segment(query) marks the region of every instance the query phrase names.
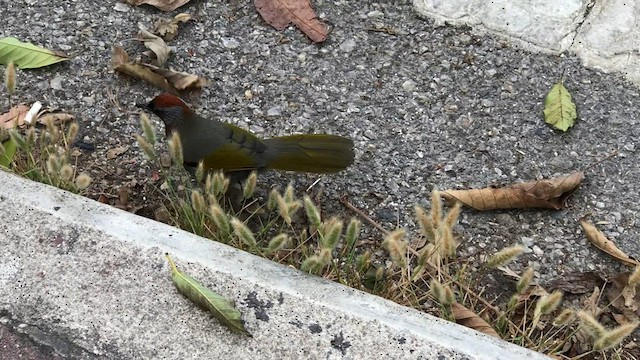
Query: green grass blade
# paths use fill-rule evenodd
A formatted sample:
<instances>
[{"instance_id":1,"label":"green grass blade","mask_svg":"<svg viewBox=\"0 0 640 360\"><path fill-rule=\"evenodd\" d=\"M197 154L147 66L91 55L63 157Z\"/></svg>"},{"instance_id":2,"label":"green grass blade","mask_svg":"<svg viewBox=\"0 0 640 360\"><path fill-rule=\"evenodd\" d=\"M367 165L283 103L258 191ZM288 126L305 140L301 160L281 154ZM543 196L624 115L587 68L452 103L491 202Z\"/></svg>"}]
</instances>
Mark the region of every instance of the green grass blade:
<instances>
[{"instance_id":1,"label":"green grass blade","mask_svg":"<svg viewBox=\"0 0 640 360\"><path fill-rule=\"evenodd\" d=\"M170 257L166 255L171 267L173 283L180 292L203 309L207 310L212 313L215 317L232 331L236 333L251 336L246 330L241 320L241 313L236 309L232 303L218 294L206 288L195 279L179 271Z\"/></svg>"},{"instance_id":2,"label":"green grass blade","mask_svg":"<svg viewBox=\"0 0 640 360\"><path fill-rule=\"evenodd\" d=\"M7 64L13 61L17 67L23 69L44 67L59 62L68 60L69 58L62 54L27 43L21 42L18 39L11 37L0 39L0 64Z\"/></svg>"},{"instance_id":3,"label":"green grass blade","mask_svg":"<svg viewBox=\"0 0 640 360\"><path fill-rule=\"evenodd\" d=\"M576 106L572 99L571 95L562 82L557 82L551 89L546 98L545 103L544 114L545 122L562 131L567 131L569 127L573 126L577 117Z\"/></svg>"},{"instance_id":4,"label":"green grass blade","mask_svg":"<svg viewBox=\"0 0 640 360\"><path fill-rule=\"evenodd\" d=\"M16 143L11 138L2 143L4 149L4 153L0 148L0 167L8 168L13 160L15 154L17 149Z\"/></svg>"}]
</instances>

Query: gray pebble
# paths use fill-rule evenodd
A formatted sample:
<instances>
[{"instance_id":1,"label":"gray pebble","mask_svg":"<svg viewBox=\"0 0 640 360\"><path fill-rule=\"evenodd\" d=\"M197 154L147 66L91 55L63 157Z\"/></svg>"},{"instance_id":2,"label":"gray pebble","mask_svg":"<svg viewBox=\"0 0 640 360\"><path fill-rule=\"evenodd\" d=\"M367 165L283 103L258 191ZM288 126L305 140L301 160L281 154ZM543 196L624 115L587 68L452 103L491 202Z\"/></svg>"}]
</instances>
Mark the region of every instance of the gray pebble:
<instances>
[{"instance_id":1,"label":"gray pebble","mask_svg":"<svg viewBox=\"0 0 640 360\"><path fill-rule=\"evenodd\" d=\"M356 44L355 40L351 39L349 39L345 41L339 47L341 51L346 52L350 52L355 49Z\"/></svg>"}]
</instances>

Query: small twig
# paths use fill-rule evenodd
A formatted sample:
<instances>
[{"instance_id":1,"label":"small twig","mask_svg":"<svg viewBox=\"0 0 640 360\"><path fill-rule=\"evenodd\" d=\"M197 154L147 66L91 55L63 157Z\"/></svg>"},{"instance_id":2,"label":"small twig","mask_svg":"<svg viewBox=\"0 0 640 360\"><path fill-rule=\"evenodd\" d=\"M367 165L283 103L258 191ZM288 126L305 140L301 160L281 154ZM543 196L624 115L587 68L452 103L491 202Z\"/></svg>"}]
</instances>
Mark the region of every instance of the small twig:
<instances>
[{"instance_id":1,"label":"small twig","mask_svg":"<svg viewBox=\"0 0 640 360\"><path fill-rule=\"evenodd\" d=\"M597 161L596 162L591 164L584 169L585 172L591 168L609 159L618 155L618 150L616 149L608 155L602 159Z\"/></svg>"},{"instance_id":2,"label":"small twig","mask_svg":"<svg viewBox=\"0 0 640 360\"><path fill-rule=\"evenodd\" d=\"M389 231L385 229L382 225L372 219L361 210L357 208L349 202L347 197L348 196L344 195L340 197L340 202L346 207L361 217L366 221L379 230L384 234L387 235L389 234Z\"/></svg>"}]
</instances>

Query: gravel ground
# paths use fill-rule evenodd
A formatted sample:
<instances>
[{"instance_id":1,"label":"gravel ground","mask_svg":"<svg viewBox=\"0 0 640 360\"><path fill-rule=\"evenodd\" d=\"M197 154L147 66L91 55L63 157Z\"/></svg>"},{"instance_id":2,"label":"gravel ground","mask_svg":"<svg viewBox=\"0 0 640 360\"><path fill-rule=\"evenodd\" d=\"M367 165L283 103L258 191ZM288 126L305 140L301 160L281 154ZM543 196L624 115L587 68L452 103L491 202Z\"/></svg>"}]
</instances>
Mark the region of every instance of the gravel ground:
<instances>
[{"instance_id":1,"label":"gravel ground","mask_svg":"<svg viewBox=\"0 0 640 360\"><path fill-rule=\"evenodd\" d=\"M619 76L583 68L575 57L531 54L498 39L475 34L469 28L435 27L432 21L417 18L408 2L314 1L317 11L333 28L325 44L315 45L293 27L279 33L261 20L250 1L225 1L194 1L178 10L196 15L197 21L181 27L169 66L212 79L212 86L184 97L200 114L232 122L267 137L302 132L328 132L352 137L356 143L357 159L352 167L338 175L324 176L314 190L323 189L323 206L330 211L345 211L336 199L342 194L388 229L398 226L413 226L412 207L417 203L427 206L431 189L482 187L554 176L588 168L585 181L564 211L531 210L490 212L463 211L459 228L462 254L490 253L507 245L524 243L528 251L513 268L534 265L542 282L589 270L613 275L623 268L587 243L576 220L586 214L604 230L627 254L639 256L640 213L638 151L638 90ZM149 25L162 13L151 7L132 8L112 1L1 0L4 22L0 36L11 36L74 55L71 61L36 70L19 72L18 98L26 104L38 100L76 114L85 141L95 144L95 151L85 152L79 160L95 179L91 197L116 197L119 186L131 187L131 198L145 208L139 212L149 215L158 204L159 197L152 192L151 170L135 143L134 135L140 132L135 102L147 101L161 92L139 81L115 74L110 68L111 44L122 44L130 54L139 54L146 49L134 39L138 22ZM578 106L579 122L564 135L554 131L541 120L545 94L562 75ZM262 174L263 187L293 182L300 191L315 182L316 175ZM106 159L107 150L126 145L130 150L115 159ZM617 157L587 168L617 149ZM6 93L0 93L0 107L8 108ZM244 97L246 89L253 92L251 100ZM367 230L370 237L377 239L374 230Z\"/></svg>"}]
</instances>

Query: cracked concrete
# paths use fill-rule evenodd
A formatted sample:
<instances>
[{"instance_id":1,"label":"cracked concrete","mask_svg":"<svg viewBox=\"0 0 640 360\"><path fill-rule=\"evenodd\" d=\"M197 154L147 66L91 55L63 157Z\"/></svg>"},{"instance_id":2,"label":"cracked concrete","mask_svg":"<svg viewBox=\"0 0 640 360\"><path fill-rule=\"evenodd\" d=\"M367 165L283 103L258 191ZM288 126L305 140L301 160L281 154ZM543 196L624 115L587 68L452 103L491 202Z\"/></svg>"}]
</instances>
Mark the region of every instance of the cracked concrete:
<instances>
[{"instance_id":1,"label":"cracked concrete","mask_svg":"<svg viewBox=\"0 0 640 360\"><path fill-rule=\"evenodd\" d=\"M556 1L552 0L537 0L519 1L499 0L488 2L477 0L446 1L442 0L414 0L414 7L420 15L435 19L438 24L468 25L473 27L475 31L487 32L508 38L528 50L557 54L567 51L577 54L585 66L597 68L607 72L618 72L637 85L640 85L640 54L638 50L640 43L640 25L637 20L640 16L640 6L637 2L622 0L603 1L581 0Z\"/></svg>"}]
</instances>

